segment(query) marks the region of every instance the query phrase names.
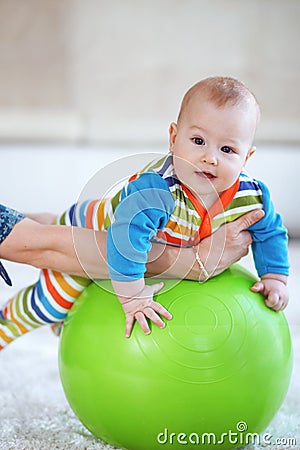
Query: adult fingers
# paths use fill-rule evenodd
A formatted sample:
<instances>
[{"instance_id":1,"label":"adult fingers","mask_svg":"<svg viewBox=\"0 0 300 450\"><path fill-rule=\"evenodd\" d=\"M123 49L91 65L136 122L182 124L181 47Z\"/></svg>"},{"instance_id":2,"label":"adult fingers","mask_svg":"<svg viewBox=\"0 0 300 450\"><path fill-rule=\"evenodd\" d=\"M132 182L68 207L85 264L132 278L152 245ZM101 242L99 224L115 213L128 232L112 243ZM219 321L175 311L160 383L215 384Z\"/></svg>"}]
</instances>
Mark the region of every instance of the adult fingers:
<instances>
[{"instance_id":1,"label":"adult fingers","mask_svg":"<svg viewBox=\"0 0 300 450\"><path fill-rule=\"evenodd\" d=\"M236 233L237 234L238 234L242 231L248 229L249 227L263 218L265 214L263 210L261 209L257 209L247 213L235 220L232 224Z\"/></svg>"},{"instance_id":2,"label":"adult fingers","mask_svg":"<svg viewBox=\"0 0 300 450\"><path fill-rule=\"evenodd\" d=\"M243 250L244 256L246 256L249 250L249 245L252 244L252 238L250 232L246 231L240 231L238 235L240 239L239 240L241 247Z\"/></svg>"}]
</instances>

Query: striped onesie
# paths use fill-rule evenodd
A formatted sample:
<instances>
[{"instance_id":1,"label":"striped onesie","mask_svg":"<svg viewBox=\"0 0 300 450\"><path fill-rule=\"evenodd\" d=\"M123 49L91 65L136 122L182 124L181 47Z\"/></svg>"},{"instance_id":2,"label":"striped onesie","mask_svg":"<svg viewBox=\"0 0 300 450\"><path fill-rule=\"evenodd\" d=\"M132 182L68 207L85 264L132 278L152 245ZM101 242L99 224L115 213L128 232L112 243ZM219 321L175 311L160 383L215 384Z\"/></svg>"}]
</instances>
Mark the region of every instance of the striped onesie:
<instances>
[{"instance_id":1,"label":"striped onesie","mask_svg":"<svg viewBox=\"0 0 300 450\"><path fill-rule=\"evenodd\" d=\"M142 171L130 178L123 188L111 198L83 202L75 204L60 217L58 224L69 225L108 231L107 255L111 279L130 281L144 276L147 254L153 241L181 247L190 247L217 230L221 225L232 221L249 211L262 207L265 212L264 218L249 228L253 241L252 247L256 268L259 276L268 273L288 274L287 234L280 217L274 210L267 187L262 183L242 173L231 188L221 194L219 200L207 211L189 190L178 179L174 171L171 154L151 162ZM9 301L0 313L0 350L17 337L43 325L56 323L62 321L75 300L92 280L43 269L37 283L22 290Z\"/></svg>"}]
</instances>

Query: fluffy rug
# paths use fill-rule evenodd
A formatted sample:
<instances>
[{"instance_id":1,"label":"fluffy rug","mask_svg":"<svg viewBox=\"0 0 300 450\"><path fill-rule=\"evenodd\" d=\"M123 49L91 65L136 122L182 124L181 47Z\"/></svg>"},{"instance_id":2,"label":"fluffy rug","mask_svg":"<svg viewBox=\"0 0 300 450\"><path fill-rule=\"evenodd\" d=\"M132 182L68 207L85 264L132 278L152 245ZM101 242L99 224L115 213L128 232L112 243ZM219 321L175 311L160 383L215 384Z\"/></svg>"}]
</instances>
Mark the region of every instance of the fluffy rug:
<instances>
[{"instance_id":1,"label":"fluffy rug","mask_svg":"<svg viewBox=\"0 0 300 450\"><path fill-rule=\"evenodd\" d=\"M0 354L0 450L56 450L60 449L69 450L99 450L112 448L93 437L78 420L71 410L64 396L59 377L57 362L58 339L47 328L35 331L10 345L7 349ZM295 243L291 248L291 257L293 269L290 283L291 297L291 304L287 311L287 317L290 324L294 349L294 369L289 391L281 408L266 431L271 435L272 445L248 446L249 449L264 449L268 448L276 450L300 449L300 310L298 298L298 280L300 280L300 268L296 266L296 261L300 261L300 243ZM34 270L10 264L10 272L16 282L15 289L28 283L37 274ZM1 299L5 299L10 294L9 290L1 287ZM281 444L275 445L275 438L283 439ZM289 438L293 438L295 445L291 445L287 442Z\"/></svg>"}]
</instances>

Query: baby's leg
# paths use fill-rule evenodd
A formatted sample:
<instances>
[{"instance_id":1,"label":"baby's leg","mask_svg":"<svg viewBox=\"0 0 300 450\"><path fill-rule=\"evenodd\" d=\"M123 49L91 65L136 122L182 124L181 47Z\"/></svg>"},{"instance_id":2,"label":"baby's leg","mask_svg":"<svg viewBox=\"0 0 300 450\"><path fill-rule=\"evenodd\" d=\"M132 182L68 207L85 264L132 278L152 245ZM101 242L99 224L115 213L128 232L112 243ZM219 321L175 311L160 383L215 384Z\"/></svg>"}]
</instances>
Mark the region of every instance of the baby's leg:
<instances>
[{"instance_id":1,"label":"baby's leg","mask_svg":"<svg viewBox=\"0 0 300 450\"><path fill-rule=\"evenodd\" d=\"M41 273L37 283L22 290L8 301L4 308L0 312L0 350L15 339L20 336L34 329L44 325L63 321L76 298L77 298L87 285L91 283L91 280L44 269ZM74 205L59 218L58 222L63 225L71 225L92 228L93 225L98 226L98 221L92 219L97 216L97 209L99 202L92 201Z\"/></svg>"}]
</instances>

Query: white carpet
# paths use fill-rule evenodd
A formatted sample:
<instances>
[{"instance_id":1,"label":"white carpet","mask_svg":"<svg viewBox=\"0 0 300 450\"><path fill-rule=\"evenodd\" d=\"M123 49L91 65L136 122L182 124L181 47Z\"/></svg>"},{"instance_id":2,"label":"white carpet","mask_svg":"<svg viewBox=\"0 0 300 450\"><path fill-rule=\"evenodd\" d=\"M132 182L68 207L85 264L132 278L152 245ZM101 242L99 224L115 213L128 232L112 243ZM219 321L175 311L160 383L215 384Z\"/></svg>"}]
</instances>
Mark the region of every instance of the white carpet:
<instances>
[{"instance_id":1,"label":"white carpet","mask_svg":"<svg viewBox=\"0 0 300 450\"><path fill-rule=\"evenodd\" d=\"M60 449L69 450L99 450L112 448L93 437L81 424L72 412L64 396L59 377L57 363L57 350L58 340L47 328L35 331L10 345L0 356L0 450L56 450ZM296 265L300 258L300 241L292 243L290 251L292 267L290 283L291 301L286 314L290 325L294 349L294 369L289 391L284 403L275 418L266 431L272 435L272 443L277 438L285 439L292 438L296 439L296 445L291 446L283 442L279 445L247 447L253 449L263 449L270 448L277 450L300 449L300 308L299 295L300 267ZM15 281L14 291L35 279L36 271L30 268L9 264L10 272ZM1 303L13 292L1 284ZM249 266L250 262L246 260L245 264Z\"/></svg>"}]
</instances>

